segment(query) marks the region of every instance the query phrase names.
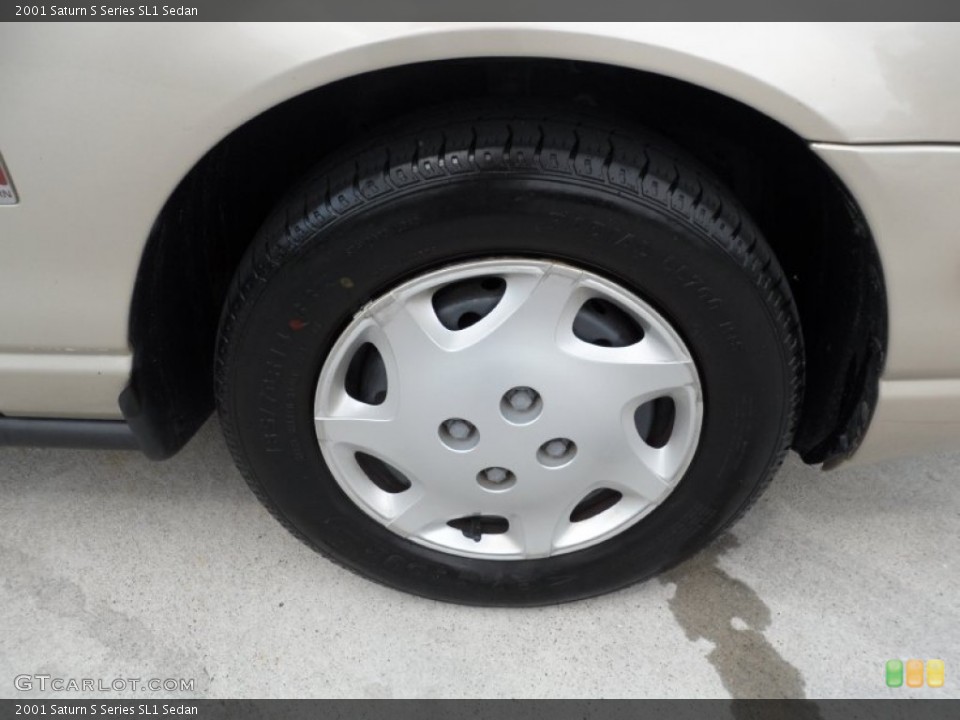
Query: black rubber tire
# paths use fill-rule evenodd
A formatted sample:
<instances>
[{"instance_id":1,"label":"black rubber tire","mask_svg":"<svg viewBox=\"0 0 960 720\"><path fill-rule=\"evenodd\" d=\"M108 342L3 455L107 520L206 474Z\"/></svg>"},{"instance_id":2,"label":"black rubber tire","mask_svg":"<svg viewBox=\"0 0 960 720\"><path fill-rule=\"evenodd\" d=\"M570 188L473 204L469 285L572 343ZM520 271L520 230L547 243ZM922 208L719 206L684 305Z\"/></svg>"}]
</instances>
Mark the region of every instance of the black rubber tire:
<instances>
[{"instance_id":1,"label":"black rubber tire","mask_svg":"<svg viewBox=\"0 0 960 720\"><path fill-rule=\"evenodd\" d=\"M221 320L216 363L217 400L224 433L236 462L257 496L301 540L344 566L381 583L429 598L478 605L534 606L598 595L652 576L700 549L745 511L776 472L791 440L802 388L802 346L794 301L777 261L736 199L697 163L649 131L604 119L539 110L460 109L436 111L402 122L321 165L283 200L254 240L236 274ZM487 256L551 257L592 270L632 289L672 322L694 354L702 380L705 410L699 447L684 478L658 509L628 530L593 547L543 560L489 561L448 555L405 540L368 517L342 492L322 460L312 421L315 386L324 357L355 312L373 297L417 274L457 261Z\"/></svg>"}]
</instances>

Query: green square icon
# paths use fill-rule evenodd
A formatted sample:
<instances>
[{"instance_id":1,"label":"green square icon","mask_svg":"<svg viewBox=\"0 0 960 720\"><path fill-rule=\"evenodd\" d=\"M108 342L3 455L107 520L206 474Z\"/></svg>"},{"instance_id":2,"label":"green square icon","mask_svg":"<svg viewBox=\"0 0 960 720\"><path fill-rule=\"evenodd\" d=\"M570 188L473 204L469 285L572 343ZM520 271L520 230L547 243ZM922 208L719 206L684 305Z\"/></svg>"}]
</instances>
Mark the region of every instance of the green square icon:
<instances>
[{"instance_id":1,"label":"green square icon","mask_svg":"<svg viewBox=\"0 0 960 720\"><path fill-rule=\"evenodd\" d=\"M886 685L889 687L899 687L903 685L904 677L904 666L901 660L893 659L886 662Z\"/></svg>"}]
</instances>

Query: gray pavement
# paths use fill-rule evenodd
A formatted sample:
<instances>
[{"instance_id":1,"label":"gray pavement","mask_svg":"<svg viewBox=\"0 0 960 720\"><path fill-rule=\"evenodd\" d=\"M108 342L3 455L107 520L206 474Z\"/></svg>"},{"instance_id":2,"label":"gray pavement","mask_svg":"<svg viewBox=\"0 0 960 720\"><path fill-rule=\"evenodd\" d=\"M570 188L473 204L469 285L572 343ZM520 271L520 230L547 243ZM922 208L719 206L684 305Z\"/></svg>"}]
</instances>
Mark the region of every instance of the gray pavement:
<instances>
[{"instance_id":1,"label":"gray pavement","mask_svg":"<svg viewBox=\"0 0 960 720\"><path fill-rule=\"evenodd\" d=\"M90 693L17 692L12 681L17 674L45 674L61 678L194 678L194 692L116 691L114 698L203 697L960 697L960 453L820 473L791 458L757 506L719 542L667 576L602 598L550 608L515 610L465 608L414 598L363 580L321 558L288 535L255 500L234 468L215 424L210 422L182 453L166 463L153 463L133 453L0 448L0 697L78 699ZM948 676L944 689L886 689L882 667L890 658L944 659Z\"/></svg>"}]
</instances>

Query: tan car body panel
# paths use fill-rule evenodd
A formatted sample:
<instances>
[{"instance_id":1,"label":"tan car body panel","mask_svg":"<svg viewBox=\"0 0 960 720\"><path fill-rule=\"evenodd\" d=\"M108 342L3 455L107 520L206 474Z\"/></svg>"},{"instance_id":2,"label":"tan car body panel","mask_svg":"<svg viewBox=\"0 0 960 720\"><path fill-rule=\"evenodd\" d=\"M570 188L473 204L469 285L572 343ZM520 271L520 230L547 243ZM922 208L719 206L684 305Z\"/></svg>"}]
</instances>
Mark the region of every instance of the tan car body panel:
<instances>
[{"instance_id":1,"label":"tan car body panel","mask_svg":"<svg viewBox=\"0 0 960 720\"><path fill-rule=\"evenodd\" d=\"M874 235L885 273L888 306L889 336L888 352L877 409L869 433L854 459L861 461L956 447L960 438L960 380L957 373L960 354L960 241L955 212L960 206L960 147L903 146L861 147L816 144L813 149L840 177L859 202Z\"/></svg>"},{"instance_id":2,"label":"tan car body panel","mask_svg":"<svg viewBox=\"0 0 960 720\"><path fill-rule=\"evenodd\" d=\"M861 457L871 457L887 428L907 425L929 408L933 415L914 443L903 437L898 452L960 438L960 319L960 244L949 221L959 204L960 150L960 86L953 75L960 56L960 27L947 24L836 24L732 25L608 23L325 23L321 24L37 24L0 27L0 149L20 195L19 205L0 207L0 414L30 416L118 418L117 398L130 374L127 322L134 281L149 229L171 191L199 158L230 131L279 102L344 77L400 64L458 57L495 56L550 57L602 62L675 76L733 97L771 116L815 145L815 151L842 177L865 212L883 259L891 310L890 353L875 427Z\"/></svg>"}]
</instances>

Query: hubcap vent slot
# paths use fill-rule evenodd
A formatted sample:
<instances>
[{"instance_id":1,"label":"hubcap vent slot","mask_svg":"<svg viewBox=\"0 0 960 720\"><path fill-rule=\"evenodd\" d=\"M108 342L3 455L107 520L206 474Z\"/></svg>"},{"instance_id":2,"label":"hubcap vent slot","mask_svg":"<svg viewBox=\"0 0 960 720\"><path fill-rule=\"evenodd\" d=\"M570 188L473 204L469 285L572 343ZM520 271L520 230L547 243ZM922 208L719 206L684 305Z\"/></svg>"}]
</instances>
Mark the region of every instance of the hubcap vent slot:
<instances>
[{"instance_id":1,"label":"hubcap vent slot","mask_svg":"<svg viewBox=\"0 0 960 720\"><path fill-rule=\"evenodd\" d=\"M588 343L604 347L625 347L638 343L645 335L639 323L624 310L612 302L601 298L592 298L583 304L574 319L573 332L578 339Z\"/></svg>"},{"instance_id":2,"label":"hubcap vent slot","mask_svg":"<svg viewBox=\"0 0 960 720\"><path fill-rule=\"evenodd\" d=\"M411 487L411 482L402 473L386 463L371 455L361 452L357 452L354 457L358 465L367 477L379 488L385 492L392 494L398 494L405 491Z\"/></svg>"},{"instance_id":3,"label":"hubcap vent slot","mask_svg":"<svg viewBox=\"0 0 960 720\"><path fill-rule=\"evenodd\" d=\"M465 329L477 323L489 314L497 305L505 294L506 284L505 279L495 276L483 276L458 281L442 287L433 294L432 301L434 310L441 324L448 330L457 331Z\"/></svg>"},{"instance_id":4,"label":"hubcap vent slot","mask_svg":"<svg viewBox=\"0 0 960 720\"><path fill-rule=\"evenodd\" d=\"M344 383L347 394L355 400L371 405L380 405L385 401L387 394L387 374L383 359L375 345L368 342L360 346L355 352L349 364L346 374Z\"/></svg>"},{"instance_id":5,"label":"hubcap vent slot","mask_svg":"<svg viewBox=\"0 0 960 720\"><path fill-rule=\"evenodd\" d=\"M634 414L634 422L638 433L647 445L658 449L664 447L669 441L672 434L676 415L676 406L672 397L664 396L648 402L638 407Z\"/></svg>"},{"instance_id":6,"label":"hubcap vent slot","mask_svg":"<svg viewBox=\"0 0 960 720\"><path fill-rule=\"evenodd\" d=\"M575 507L570 516L570 521L575 523L587 520L596 516L611 508L624 497L621 492L607 488L599 488L591 492Z\"/></svg>"}]
</instances>

